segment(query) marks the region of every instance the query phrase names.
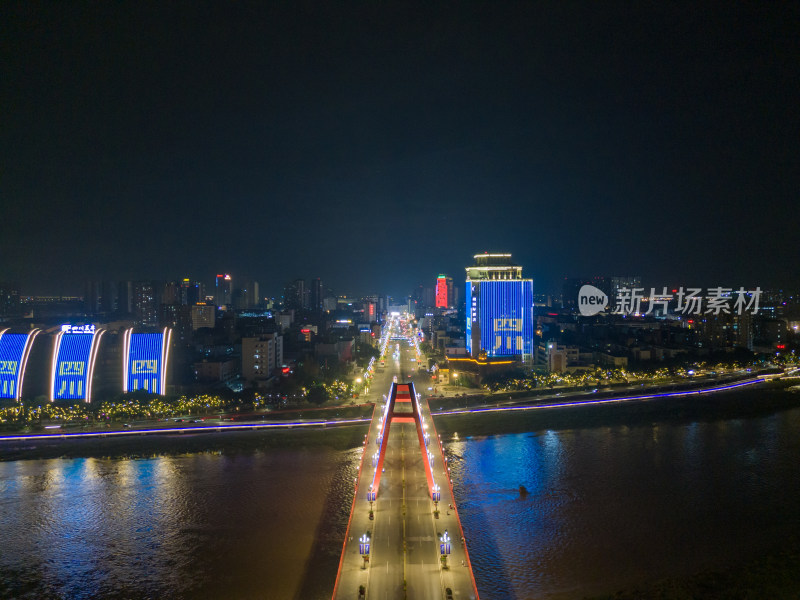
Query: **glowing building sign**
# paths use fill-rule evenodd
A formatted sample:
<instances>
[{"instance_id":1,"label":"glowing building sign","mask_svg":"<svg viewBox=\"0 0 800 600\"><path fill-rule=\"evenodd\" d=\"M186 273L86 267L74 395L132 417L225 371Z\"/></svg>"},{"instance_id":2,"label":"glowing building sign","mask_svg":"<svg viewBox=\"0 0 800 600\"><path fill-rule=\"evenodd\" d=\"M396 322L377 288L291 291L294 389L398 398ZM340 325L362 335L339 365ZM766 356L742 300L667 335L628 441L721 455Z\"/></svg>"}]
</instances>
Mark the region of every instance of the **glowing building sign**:
<instances>
[{"instance_id":1,"label":"glowing building sign","mask_svg":"<svg viewBox=\"0 0 800 600\"><path fill-rule=\"evenodd\" d=\"M91 390L93 373L98 349L104 330L96 328L92 325L76 326L64 325L56 336L55 345L51 367L52 373L51 382L51 401L58 400L80 400L91 401Z\"/></svg>"},{"instance_id":2,"label":"glowing building sign","mask_svg":"<svg viewBox=\"0 0 800 600\"><path fill-rule=\"evenodd\" d=\"M478 282L467 282L468 311L466 340L468 352L473 353L473 344L479 344L477 349L484 350L489 357L520 355L528 355L532 354L533 334L533 288L531 280L486 280Z\"/></svg>"},{"instance_id":3,"label":"glowing building sign","mask_svg":"<svg viewBox=\"0 0 800 600\"><path fill-rule=\"evenodd\" d=\"M0 330L0 398L7 399L19 400L23 383L26 364L35 337L41 332L37 328L28 333L10 333L6 330Z\"/></svg>"},{"instance_id":4,"label":"glowing building sign","mask_svg":"<svg viewBox=\"0 0 800 600\"><path fill-rule=\"evenodd\" d=\"M65 333L78 334L94 334L96 330L94 324L87 324L78 326L65 324L61 326L61 331Z\"/></svg>"},{"instance_id":5,"label":"glowing building sign","mask_svg":"<svg viewBox=\"0 0 800 600\"><path fill-rule=\"evenodd\" d=\"M171 333L171 329L166 328L160 333L134 333L129 329L125 331L123 345L123 388L124 392L143 390L153 394L164 394L165 390L167 366Z\"/></svg>"}]
</instances>

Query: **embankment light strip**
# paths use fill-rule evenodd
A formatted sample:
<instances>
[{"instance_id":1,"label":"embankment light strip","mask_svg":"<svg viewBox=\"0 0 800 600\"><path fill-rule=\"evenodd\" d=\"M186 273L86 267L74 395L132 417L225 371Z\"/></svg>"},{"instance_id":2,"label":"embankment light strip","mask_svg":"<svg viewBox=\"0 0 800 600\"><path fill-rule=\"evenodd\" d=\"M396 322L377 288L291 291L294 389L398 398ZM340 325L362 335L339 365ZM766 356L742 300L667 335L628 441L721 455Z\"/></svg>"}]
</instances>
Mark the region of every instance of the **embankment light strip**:
<instances>
[{"instance_id":1,"label":"embankment light strip","mask_svg":"<svg viewBox=\"0 0 800 600\"><path fill-rule=\"evenodd\" d=\"M0 441L41 440L55 439L60 440L74 438L121 436L152 434L196 432L200 433L239 430L270 429L323 426L364 423L370 422L371 418L360 418L334 421L325 421L257 424L201 425L190 427L180 427L145 429L139 429L99 432L85 432L8 436L0 436Z\"/></svg>"},{"instance_id":2,"label":"embankment light strip","mask_svg":"<svg viewBox=\"0 0 800 600\"><path fill-rule=\"evenodd\" d=\"M698 390L684 391L635 396L600 399L592 399L555 403L518 406L498 407L454 410L450 411L432 412L432 416L439 416L459 414L467 414L487 412L514 411L519 411L556 408L618 403L648 400L662 398L697 395L728 390L765 382L763 378L717 387Z\"/></svg>"}]
</instances>

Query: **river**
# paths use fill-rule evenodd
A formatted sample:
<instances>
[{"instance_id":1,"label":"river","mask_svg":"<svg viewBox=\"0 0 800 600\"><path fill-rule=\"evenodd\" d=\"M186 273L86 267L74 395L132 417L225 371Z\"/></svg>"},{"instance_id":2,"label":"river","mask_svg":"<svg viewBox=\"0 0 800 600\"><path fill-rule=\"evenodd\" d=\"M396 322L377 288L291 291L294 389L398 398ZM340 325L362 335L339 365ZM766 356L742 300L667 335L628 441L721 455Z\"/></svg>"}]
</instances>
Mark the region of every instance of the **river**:
<instances>
[{"instance_id":1,"label":"river","mask_svg":"<svg viewBox=\"0 0 800 600\"><path fill-rule=\"evenodd\" d=\"M330 598L346 525L360 450L286 449L233 455L201 453L143 459L108 460L89 458L0 462L0 596L31 599L138 598Z\"/></svg>"},{"instance_id":2,"label":"river","mask_svg":"<svg viewBox=\"0 0 800 600\"><path fill-rule=\"evenodd\" d=\"M515 426L529 431L484 436L455 431L469 423L453 418L441 427L481 598L579 599L667 576L686 574L745 561L800 535L800 409L792 408L738 418L627 419L550 429L540 427L546 416L528 424L514 416ZM18 598L312 598L330 598L349 509L361 448L322 446L205 452L135 459L75 458L0 462L0 596Z\"/></svg>"}]
</instances>

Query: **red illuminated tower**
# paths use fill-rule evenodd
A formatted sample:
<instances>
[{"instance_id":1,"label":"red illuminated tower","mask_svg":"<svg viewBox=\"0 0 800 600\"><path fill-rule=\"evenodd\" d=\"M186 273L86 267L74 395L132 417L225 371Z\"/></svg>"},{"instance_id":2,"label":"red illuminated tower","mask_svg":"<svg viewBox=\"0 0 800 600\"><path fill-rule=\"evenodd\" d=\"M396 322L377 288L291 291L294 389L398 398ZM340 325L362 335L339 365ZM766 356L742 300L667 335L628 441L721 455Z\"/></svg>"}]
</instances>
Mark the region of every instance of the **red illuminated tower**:
<instances>
[{"instance_id":1,"label":"red illuminated tower","mask_svg":"<svg viewBox=\"0 0 800 600\"><path fill-rule=\"evenodd\" d=\"M435 299L435 308L448 308L450 299L448 292L448 280L449 278L444 275L439 275L437 279Z\"/></svg>"}]
</instances>

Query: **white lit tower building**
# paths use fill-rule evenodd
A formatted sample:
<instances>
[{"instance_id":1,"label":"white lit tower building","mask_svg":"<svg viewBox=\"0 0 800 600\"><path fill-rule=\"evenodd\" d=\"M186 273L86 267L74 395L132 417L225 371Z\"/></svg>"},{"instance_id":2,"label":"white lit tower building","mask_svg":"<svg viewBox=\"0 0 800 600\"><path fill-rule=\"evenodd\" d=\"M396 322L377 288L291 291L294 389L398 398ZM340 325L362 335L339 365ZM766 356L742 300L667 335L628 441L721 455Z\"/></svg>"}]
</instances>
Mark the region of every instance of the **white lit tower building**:
<instances>
[{"instance_id":1,"label":"white lit tower building","mask_svg":"<svg viewBox=\"0 0 800 600\"><path fill-rule=\"evenodd\" d=\"M534 348L533 281L522 277L522 267L511 262L511 254L486 253L474 255L475 265L466 268L466 299L467 305L466 328L466 342L468 351L474 359L502 357L525 361L530 360Z\"/></svg>"}]
</instances>

